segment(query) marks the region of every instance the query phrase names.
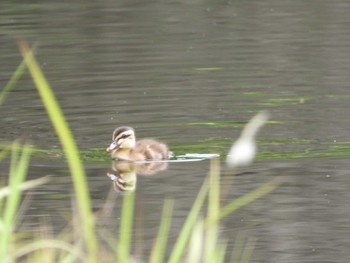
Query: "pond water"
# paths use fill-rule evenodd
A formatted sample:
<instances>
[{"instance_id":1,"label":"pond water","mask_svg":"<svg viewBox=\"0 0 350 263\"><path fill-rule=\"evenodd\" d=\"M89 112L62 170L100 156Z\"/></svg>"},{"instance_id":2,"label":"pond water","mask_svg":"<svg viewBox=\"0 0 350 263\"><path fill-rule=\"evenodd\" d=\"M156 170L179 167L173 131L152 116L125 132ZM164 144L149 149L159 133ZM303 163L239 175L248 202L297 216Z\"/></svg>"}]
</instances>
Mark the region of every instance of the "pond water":
<instances>
[{"instance_id":1,"label":"pond water","mask_svg":"<svg viewBox=\"0 0 350 263\"><path fill-rule=\"evenodd\" d=\"M243 125L259 110L270 110L271 121L258 133L259 153L257 162L241 171L231 185L232 177L224 175L221 180L226 192L222 202L227 202L248 192L280 175L288 176L287 182L274 192L241 209L224 219L222 226L222 237L233 244L238 233L244 232L247 237L257 238L251 262L349 262L350 226L349 127L350 39L349 14L350 3L344 0L330 1L192 1L100 1L50 2L38 0L29 4L16 1L8 1L0 3L0 88L4 86L21 60L16 41L19 36L36 45L37 57L58 98L81 151L99 153L99 160L84 160L95 211L102 208L109 192L113 190L111 181L106 175L112 166L105 149L110 142L113 129L121 124L135 127L137 137L153 137L168 143L176 154L196 152L203 153L220 153L223 157L239 134ZM172 197L175 203L171 240L175 239L201 185L209 170L210 161L170 163L168 169L153 175L137 177L137 221L142 221L145 240L152 240L158 228L164 198ZM29 75L25 74L1 106L0 141L9 142L24 135L30 137L36 147L47 150L58 149L60 145ZM72 184L67 166L62 156L33 156L28 178L35 178L50 174L51 182L33 191L23 224L35 232L43 221L50 221L58 230L66 224L64 217L71 210ZM122 193L112 192L115 208L103 224L117 233ZM1 163L1 182L7 175L7 163ZM150 253L147 243L143 254Z\"/></svg>"}]
</instances>

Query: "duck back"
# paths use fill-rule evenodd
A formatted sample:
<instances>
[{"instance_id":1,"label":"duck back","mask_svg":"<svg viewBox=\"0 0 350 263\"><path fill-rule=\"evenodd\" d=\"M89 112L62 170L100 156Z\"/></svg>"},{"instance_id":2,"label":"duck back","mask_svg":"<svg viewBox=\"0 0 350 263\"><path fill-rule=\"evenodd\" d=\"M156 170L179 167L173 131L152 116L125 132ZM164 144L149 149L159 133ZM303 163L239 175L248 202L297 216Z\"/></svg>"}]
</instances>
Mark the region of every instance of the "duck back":
<instances>
[{"instance_id":1,"label":"duck back","mask_svg":"<svg viewBox=\"0 0 350 263\"><path fill-rule=\"evenodd\" d=\"M143 155L145 160L165 160L169 158L169 152L167 146L163 143L158 142L152 139L144 139L139 141L138 141L134 149L134 152Z\"/></svg>"}]
</instances>

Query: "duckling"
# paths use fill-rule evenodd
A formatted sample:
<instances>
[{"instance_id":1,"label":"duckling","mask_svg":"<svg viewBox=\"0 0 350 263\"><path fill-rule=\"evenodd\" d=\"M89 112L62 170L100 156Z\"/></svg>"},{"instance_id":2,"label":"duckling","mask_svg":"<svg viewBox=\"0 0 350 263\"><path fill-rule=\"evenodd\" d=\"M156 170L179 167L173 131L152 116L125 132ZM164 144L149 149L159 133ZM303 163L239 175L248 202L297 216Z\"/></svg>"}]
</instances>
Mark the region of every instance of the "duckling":
<instances>
[{"instance_id":1,"label":"duckling","mask_svg":"<svg viewBox=\"0 0 350 263\"><path fill-rule=\"evenodd\" d=\"M144 139L136 142L135 132L133 128L125 126L123 126L115 129L112 135L112 142L106 150L107 152L111 152L112 159L124 160L128 161L151 160L164 160L169 159L170 156L168 148L164 143L161 143L152 139Z\"/></svg>"}]
</instances>

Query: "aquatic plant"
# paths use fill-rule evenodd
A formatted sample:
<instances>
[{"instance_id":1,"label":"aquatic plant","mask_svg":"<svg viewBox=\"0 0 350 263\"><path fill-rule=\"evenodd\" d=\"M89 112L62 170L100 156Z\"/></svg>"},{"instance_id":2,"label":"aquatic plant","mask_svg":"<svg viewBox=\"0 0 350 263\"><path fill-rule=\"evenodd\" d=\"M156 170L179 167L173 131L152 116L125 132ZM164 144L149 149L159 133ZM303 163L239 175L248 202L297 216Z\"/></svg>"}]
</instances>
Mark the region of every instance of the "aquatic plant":
<instances>
[{"instance_id":1,"label":"aquatic plant","mask_svg":"<svg viewBox=\"0 0 350 263\"><path fill-rule=\"evenodd\" d=\"M11 154L11 159L7 187L0 188L0 257L3 262L11 262L15 261L10 257L13 253L11 245L16 224L16 219L21 201L21 198L23 191L27 190L39 185L47 182L47 177L41 178L35 180L25 181L30 160L32 149L30 144L22 144L18 141L15 142L2 151L0 160L4 158L7 154Z\"/></svg>"},{"instance_id":2,"label":"aquatic plant","mask_svg":"<svg viewBox=\"0 0 350 263\"><path fill-rule=\"evenodd\" d=\"M35 58L32 51L28 47L24 40L20 40L19 43L20 50L44 105L47 112L62 145L71 173L74 185L82 228L84 233L84 237L91 262L96 262L97 257L96 257L98 248L97 245L95 230L95 224L91 209L90 198L84 169L79 155L79 151L77 145L65 119L62 111L53 93L51 88Z\"/></svg>"}]
</instances>

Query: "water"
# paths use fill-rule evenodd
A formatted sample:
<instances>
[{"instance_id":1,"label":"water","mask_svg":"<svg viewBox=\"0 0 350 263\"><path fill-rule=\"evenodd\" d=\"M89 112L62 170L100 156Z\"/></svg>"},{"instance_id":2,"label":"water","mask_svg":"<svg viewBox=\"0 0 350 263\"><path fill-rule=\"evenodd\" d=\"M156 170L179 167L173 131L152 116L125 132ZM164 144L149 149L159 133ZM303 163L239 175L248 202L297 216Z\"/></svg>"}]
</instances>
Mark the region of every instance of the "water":
<instances>
[{"instance_id":1,"label":"water","mask_svg":"<svg viewBox=\"0 0 350 263\"><path fill-rule=\"evenodd\" d=\"M271 110L273 122L263 128L259 135L260 150L282 156L277 160L269 159L257 162L237 176L223 201L238 197L279 175L288 175L288 180L280 189L242 209L224 220L221 234L233 243L238 232L246 231L248 236L257 238L252 262L349 262L350 256L348 251L349 237L348 156L335 157L290 160L284 153L328 150L330 146L348 146L348 120L350 56L348 49L350 42L348 4L346 0L309 2L301 1L237 1L117 2L105 0L94 3L83 1L64 3L36 1L30 4L7 2L0 4L0 87L4 86L21 59L16 44L16 38L22 37L37 45L37 57L58 98L81 149L104 148L110 143L111 133L116 126L127 125L134 127L138 137L155 137L179 149L189 145L208 145L200 153L209 153L216 149L218 140L223 153L239 135L241 128L234 125L245 122L258 111L265 109ZM163 199L169 196L176 200L171 235L174 240L208 171L209 161L188 163L171 163L167 170L151 176L138 176L137 181L137 204L142 211L145 240L152 239L157 230ZM59 144L30 78L27 74L20 81L1 107L1 141L10 141L23 135L29 136L36 146L45 149L57 149ZM51 182L33 192L24 225L35 231L44 218L60 229L65 223L61 216L71 211L72 184L63 158L35 157L30 168L29 178L52 174ZM106 175L111 166L108 160L102 163L87 162L86 168L95 211L100 210L113 183ZM119 207L122 195L116 193L115 209L105 224L112 230L118 230ZM7 176L7 165L2 163L1 179ZM224 176L223 184L232 179Z\"/></svg>"}]
</instances>

